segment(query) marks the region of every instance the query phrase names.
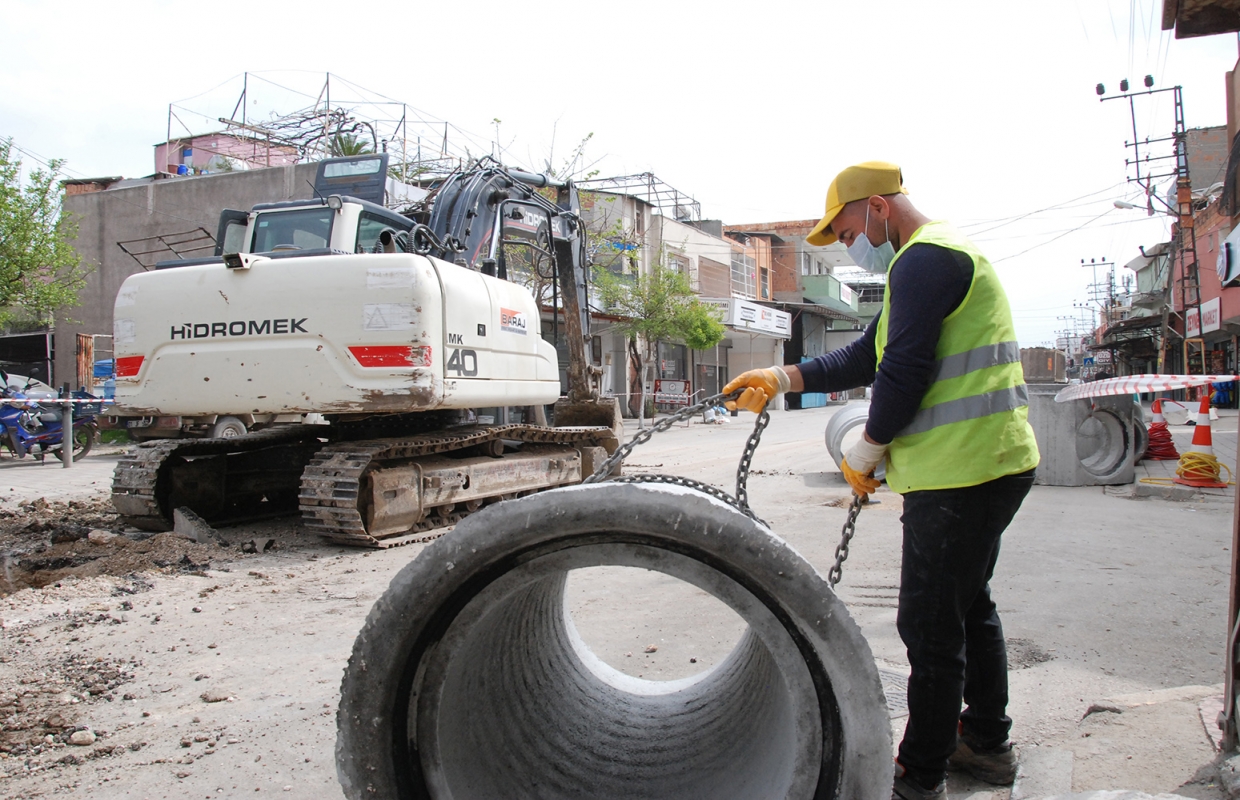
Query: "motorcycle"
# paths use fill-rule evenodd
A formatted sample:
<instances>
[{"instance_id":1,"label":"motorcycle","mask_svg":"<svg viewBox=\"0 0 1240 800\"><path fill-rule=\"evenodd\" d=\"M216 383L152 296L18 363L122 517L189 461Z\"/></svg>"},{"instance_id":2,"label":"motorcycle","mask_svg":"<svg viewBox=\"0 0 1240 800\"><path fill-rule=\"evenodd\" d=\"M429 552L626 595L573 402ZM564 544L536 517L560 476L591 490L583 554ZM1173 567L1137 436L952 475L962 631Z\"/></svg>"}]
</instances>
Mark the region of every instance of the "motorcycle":
<instances>
[{"instance_id":1,"label":"motorcycle","mask_svg":"<svg viewBox=\"0 0 1240 800\"><path fill-rule=\"evenodd\" d=\"M24 393L9 386L7 374L0 370L0 446L6 447L14 458L23 458L28 454L42 458L49 452L63 461L63 410L55 405L43 406L36 400L28 399ZM72 459L76 461L88 454L92 447L98 428L95 418L103 409L101 403L74 403L72 442ZM84 391L72 392L73 399L88 400L99 399Z\"/></svg>"}]
</instances>

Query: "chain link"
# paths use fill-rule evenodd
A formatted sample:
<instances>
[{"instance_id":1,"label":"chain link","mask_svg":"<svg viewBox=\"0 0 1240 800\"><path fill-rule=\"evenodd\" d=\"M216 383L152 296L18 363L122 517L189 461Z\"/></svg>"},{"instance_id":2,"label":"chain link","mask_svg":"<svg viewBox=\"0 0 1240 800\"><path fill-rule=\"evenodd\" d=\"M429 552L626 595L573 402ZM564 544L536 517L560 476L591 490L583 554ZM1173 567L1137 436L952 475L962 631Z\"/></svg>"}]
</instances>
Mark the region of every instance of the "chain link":
<instances>
[{"instance_id":1,"label":"chain link","mask_svg":"<svg viewBox=\"0 0 1240 800\"><path fill-rule=\"evenodd\" d=\"M835 551L835 561L828 575L828 582L833 590L842 578L842 568L849 555L849 545L855 534L855 524L865 499L854 492L847 517L842 530L841 540Z\"/></svg>"},{"instance_id":2,"label":"chain link","mask_svg":"<svg viewBox=\"0 0 1240 800\"><path fill-rule=\"evenodd\" d=\"M662 474L645 474L615 477L612 482L625 483L658 483L689 487L729 504L766 527L766 522L754 513L749 504L747 481L751 463L763 433L770 420L769 412L764 408L757 418L753 429L748 438L737 468L735 497L717 487L682 476ZM639 431L630 441L620 447L582 482L587 484L607 480L618 465L637 447L647 442L657 433L668 430L674 425L724 401L736 399L742 392L738 391L728 394L718 394L680 410L657 422L650 428ZM865 500L854 492L840 542L835 551L835 561L827 577L832 590L842 580L842 567L849 555L849 544L855 533L855 524Z\"/></svg>"}]
</instances>

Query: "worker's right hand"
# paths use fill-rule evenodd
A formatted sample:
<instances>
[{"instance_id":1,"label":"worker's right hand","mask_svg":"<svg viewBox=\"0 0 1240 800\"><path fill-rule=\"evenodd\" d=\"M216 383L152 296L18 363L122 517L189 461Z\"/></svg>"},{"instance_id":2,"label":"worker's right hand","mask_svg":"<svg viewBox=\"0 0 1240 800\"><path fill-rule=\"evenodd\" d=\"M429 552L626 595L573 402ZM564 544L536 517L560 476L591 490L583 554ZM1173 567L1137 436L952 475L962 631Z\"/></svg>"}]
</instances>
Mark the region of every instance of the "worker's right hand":
<instances>
[{"instance_id":1,"label":"worker's right hand","mask_svg":"<svg viewBox=\"0 0 1240 800\"><path fill-rule=\"evenodd\" d=\"M728 383L723 390L726 395L738 390L743 390L739 397L725 402L725 406L730 410L741 408L757 413L762 412L768 402L778 394L790 390L790 381L788 375L781 367L776 366L771 368L752 370L743 373Z\"/></svg>"},{"instance_id":2,"label":"worker's right hand","mask_svg":"<svg viewBox=\"0 0 1240 800\"><path fill-rule=\"evenodd\" d=\"M885 462L888 445L880 444L870 439L867 432L845 455L841 464L842 472L856 494L864 499L879 488L881 482L873 477L876 467Z\"/></svg>"}]
</instances>

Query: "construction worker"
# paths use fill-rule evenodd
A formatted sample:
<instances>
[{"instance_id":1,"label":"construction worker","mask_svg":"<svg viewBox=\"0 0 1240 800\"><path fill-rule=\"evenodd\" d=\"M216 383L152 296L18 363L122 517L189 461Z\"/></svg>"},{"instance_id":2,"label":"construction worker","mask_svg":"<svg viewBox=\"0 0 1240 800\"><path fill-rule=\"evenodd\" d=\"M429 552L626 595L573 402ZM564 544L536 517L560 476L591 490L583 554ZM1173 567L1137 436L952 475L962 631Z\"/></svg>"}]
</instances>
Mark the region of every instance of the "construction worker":
<instances>
[{"instance_id":1,"label":"construction worker","mask_svg":"<svg viewBox=\"0 0 1240 800\"><path fill-rule=\"evenodd\" d=\"M909 658L908 719L896 760L892 800L945 800L948 764L998 786L1013 783L1017 762L1009 737L1007 658L1001 623L989 589L1002 535L1031 487L1039 453L1027 417L1027 394L1008 300L991 264L967 238L944 222L930 220L911 205L897 165L870 161L841 171L828 188L825 214L806 240L817 247L841 241L859 267L888 276L882 308L860 339L847 347L798 365L748 371L728 383L724 392L744 391L730 406L759 412L782 391L835 392L873 383L872 402L863 439L846 454L841 470L855 492L864 497L880 488L873 469L885 462L888 487L903 495L903 547L897 625Z\"/></svg>"}]
</instances>

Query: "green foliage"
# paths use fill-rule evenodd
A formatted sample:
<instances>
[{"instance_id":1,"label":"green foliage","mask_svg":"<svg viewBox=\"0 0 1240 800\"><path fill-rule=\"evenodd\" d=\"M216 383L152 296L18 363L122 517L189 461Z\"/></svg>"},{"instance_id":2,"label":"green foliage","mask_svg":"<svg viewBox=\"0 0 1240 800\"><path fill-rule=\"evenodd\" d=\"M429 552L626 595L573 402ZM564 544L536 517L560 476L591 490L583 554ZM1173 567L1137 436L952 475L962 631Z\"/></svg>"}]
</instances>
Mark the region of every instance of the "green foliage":
<instances>
[{"instance_id":1,"label":"green foliage","mask_svg":"<svg viewBox=\"0 0 1240 800\"><path fill-rule=\"evenodd\" d=\"M657 262L649 275L617 275L604 267L596 266L593 271L595 285L605 306L621 318L613 327L629 339L629 353L636 375L640 376L639 426L643 426L646 414L653 416L653 409L646 409L646 364L652 362L654 345L660 341L683 341L695 350L709 349L722 340L725 330L712 307L701 302L693 293L687 278L678 271Z\"/></svg>"},{"instance_id":2,"label":"green foliage","mask_svg":"<svg viewBox=\"0 0 1240 800\"><path fill-rule=\"evenodd\" d=\"M126 429L112 429L108 430L101 430L99 433L100 444L124 445L136 441Z\"/></svg>"},{"instance_id":3,"label":"green foliage","mask_svg":"<svg viewBox=\"0 0 1240 800\"><path fill-rule=\"evenodd\" d=\"M683 337L686 344L691 350L706 350L714 347L724 338L726 330L719 318L715 308L700 302L695 302L685 313L683 322L685 331Z\"/></svg>"},{"instance_id":4,"label":"green foliage","mask_svg":"<svg viewBox=\"0 0 1240 800\"><path fill-rule=\"evenodd\" d=\"M559 167L554 167L551 156L547 159L545 169L548 174L554 177L562 179L571 179L579 181L588 180L595 177L599 174L599 170L592 168L598 161L585 164L585 148L594 137L594 133L590 132L574 147Z\"/></svg>"},{"instance_id":5,"label":"green foliage","mask_svg":"<svg viewBox=\"0 0 1240 800\"><path fill-rule=\"evenodd\" d=\"M62 194L57 182L57 173L64 161L52 160L46 170L32 170L23 182L21 159L16 157L10 140L0 140L0 324L23 323L46 323L57 308L78 305L78 295L90 270L81 266L81 259L70 243L76 235L76 226L61 209Z\"/></svg>"},{"instance_id":6,"label":"green foliage","mask_svg":"<svg viewBox=\"0 0 1240 800\"><path fill-rule=\"evenodd\" d=\"M415 185L421 176L425 174L430 170L427 167L416 162L399 162L389 166L388 173L389 177L399 182L408 184Z\"/></svg>"},{"instance_id":7,"label":"green foliage","mask_svg":"<svg viewBox=\"0 0 1240 800\"><path fill-rule=\"evenodd\" d=\"M375 152L372 144L351 133L338 133L331 138L329 145L329 150L332 157L339 157L371 154Z\"/></svg>"},{"instance_id":8,"label":"green foliage","mask_svg":"<svg viewBox=\"0 0 1240 800\"><path fill-rule=\"evenodd\" d=\"M676 270L656 264L649 275L617 276L608 270L596 267L592 274L601 298L608 309L622 318L613 327L630 338L641 338L650 345L658 341L683 341L694 350L710 349L723 339L725 330L711 306L704 304L694 295L686 277Z\"/></svg>"}]
</instances>

